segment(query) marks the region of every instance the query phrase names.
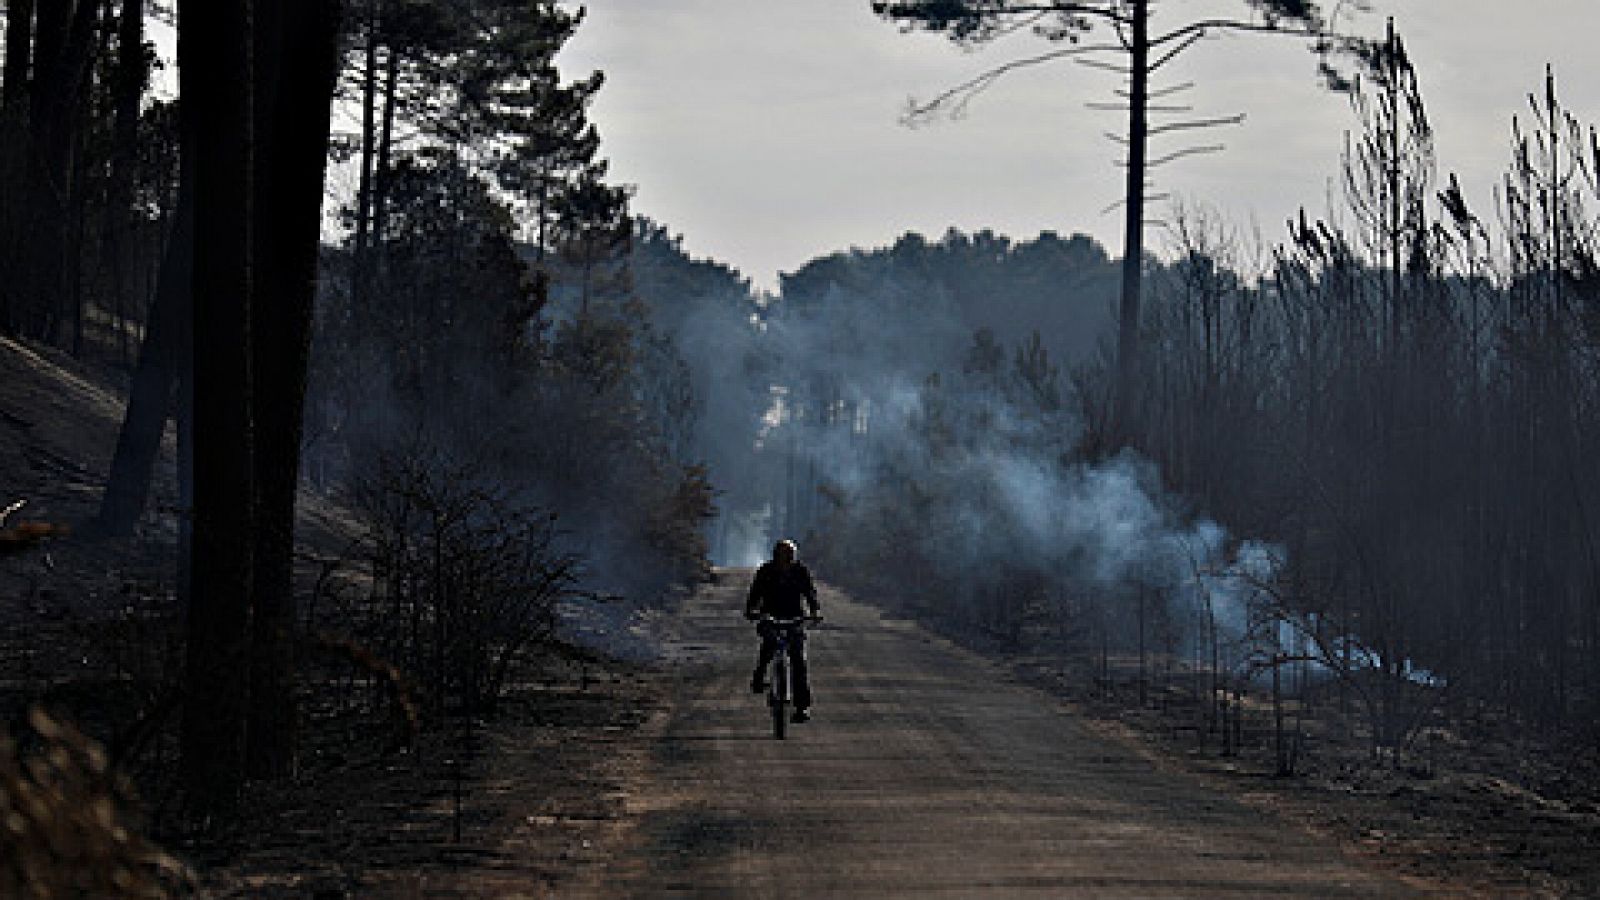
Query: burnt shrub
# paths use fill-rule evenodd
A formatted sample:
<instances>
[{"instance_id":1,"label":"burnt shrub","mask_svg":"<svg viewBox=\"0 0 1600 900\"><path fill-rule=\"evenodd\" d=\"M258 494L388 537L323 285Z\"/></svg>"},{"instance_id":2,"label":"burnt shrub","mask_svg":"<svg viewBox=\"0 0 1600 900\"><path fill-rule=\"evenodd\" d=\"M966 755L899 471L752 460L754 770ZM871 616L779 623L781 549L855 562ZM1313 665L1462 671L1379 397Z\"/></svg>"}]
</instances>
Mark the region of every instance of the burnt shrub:
<instances>
[{"instance_id":1,"label":"burnt shrub","mask_svg":"<svg viewBox=\"0 0 1600 900\"><path fill-rule=\"evenodd\" d=\"M580 573L580 556L562 549L555 514L517 496L513 490L434 454L417 453L382 456L371 475L358 481L353 496L361 524L351 577L363 590L341 592L339 614L361 644L395 665L420 689L426 710L435 714L451 707L481 711L492 709L520 656L552 635L556 603L575 589Z\"/></svg>"}]
</instances>

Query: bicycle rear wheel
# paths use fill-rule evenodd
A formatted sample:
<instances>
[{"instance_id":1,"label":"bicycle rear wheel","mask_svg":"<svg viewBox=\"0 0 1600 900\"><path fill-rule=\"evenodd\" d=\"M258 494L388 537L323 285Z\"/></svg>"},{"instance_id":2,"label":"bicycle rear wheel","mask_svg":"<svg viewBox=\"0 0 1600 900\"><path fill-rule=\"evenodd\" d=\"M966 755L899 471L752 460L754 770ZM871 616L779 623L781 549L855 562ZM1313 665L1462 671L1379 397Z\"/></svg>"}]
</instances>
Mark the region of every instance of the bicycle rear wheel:
<instances>
[{"instance_id":1,"label":"bicycle rear wheel","mask_svg":"<svg viewBox=\"0 0 1600 900\"><path fill-rule=\"evenodd\" d=\"M775 739L785 739L787 722L786 712L788 680L787 664L781 651L774 660L769 687L769 705L772 716L773 735Z\"/></svg>"}]
</instances>

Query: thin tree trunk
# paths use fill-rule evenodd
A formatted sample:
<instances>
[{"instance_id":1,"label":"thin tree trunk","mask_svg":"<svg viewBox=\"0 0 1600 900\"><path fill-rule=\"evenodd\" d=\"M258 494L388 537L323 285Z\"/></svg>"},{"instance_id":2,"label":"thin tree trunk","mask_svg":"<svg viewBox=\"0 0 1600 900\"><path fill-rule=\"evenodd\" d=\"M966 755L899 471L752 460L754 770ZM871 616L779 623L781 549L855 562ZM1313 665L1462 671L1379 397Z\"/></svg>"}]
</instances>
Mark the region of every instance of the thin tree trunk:
<instances>
[{"instance_id":1,"label":"thin tree trunk","mask_svg":"<svg viewBox=\"0 0 1600 900\"><path fill-rule=\"evenodd\" d=\"M119 436L97 522L98 529L112 537L129 534L145 507L166 422L172 410L174 389L179 382L181 358L188 350L182 342L183 320L190 315L194 258L193 191L186 173L181 186L177 218L162 266L156 297L148 321L121 431Z\"/></svg>"},{"instance_id":2,"label":"thin tree trunk","mask_svg":"<svg viewBox=\"0 0 1600 900\"><path fill-rule=\"evenodd\" d=\"M1118 341L1117 377L1113 407L1117 444L1132 440L1138 430L1138 357L1143 245L1142 245L1147 154L1147 124L1149 44L1148 31L1149 0L1133 0L1130 33L1130 78L1127 175L1125 194L1125 236Z\"/></svg>"},{"instance_id":3,"label":"thin tree trunk","mask_svg":"<svg viewBox=\"0 0 1600 900\"><path fill-rule=\"evenodd\" d=\"M23 106L27 103L29 90L28 83L32 54L34 0L9 0L6 10L6 27L3 99L4 106L7 110Z\"/></svg>"},{"instance_id":4,"label":"thin tree trunk","mask_svg":"<svg viewBox=\"0 0 1600 900\"><path fill-rule=\"evenodd\" d=\"M22 311L17 305L15 291L20 282L17 277L17 254L21 252L21 242L17 239L19 199L27 196L24 174L27 160L27 111L29 104L29 77L32 54L34 0L10 0L6 8L6 28L3 94L0 98L0 280L0 333L15 335L19 330Z\"/></svg>"},{"instance_id":5,"label":"thin tree trunk","mask_svg":"<svg viewBox=\"0 0 1600 900\"><path fill-rule=\"evenodd\" d=\"M177 596L179 609L190 609L193 590L194 431L193 297L191 289L179 293L182 303L177 316L177 345L173 355L176 371L176 390L172 401L176 438L176 475L179 512L177 552Z\"/></svg>"},{"instance_id":6,"label":"thin tree trunk","mask_svg":"<svg viewBox=\"0 0 1600 900\"><path fill-rule=\"evenodd\" d=\"M252 81L249 0L181 0L179 36L180 86L186 152L192 155L195 186L193 361L194 506L191 599L188 607L186 705L180 744L183 781L197 809L226 813L236 807L243 771L248 635L251 589L252 490L249 325L251 277Z\"/></svg>"},{"instance_id":7,"label":"thin tree trunk","mask_svg":"<svg viewBox=\"0 0 1600 900\"><path fill-rule=\"evenodd\" d=\"M359 316L366 285L371 237L371 225L376 137L376 96L378 75L377 60L380 9L379 0L368 0L366 11L366 41L362 88L362 136L350 296Z\"/></svg>"},{"instance_id":8,"label":"thin tree trunk","mask_svg":"<svg viewBox=\"0 0 1600 900\"><path fill-rule=\"evenodd\" d=\"M92 163L92 114L89 103L73 103L70 109L70 138L72 149L72 160L66 200L68 212L68 242L62 249L62 260L65 297L68 304L71 322L71 353L75 359L84 357L85 307L93 295L85 286L83 275L86 241L89 231L89 199L84 188L89 182ZM91 78L86 66L81 72L79 83L73 87L73 97L90 97ZM109 53L107 29L103 29L101 39L95 50L96 55L102 57ZM108 2L103 9L111 8Z\"/></svg>"},{"instance_id":9,"label":"thin tree trunk","mask_svg":"<svg viewBox=\"0 0 1600 900\"><path fill-rule=\"evenodd\" d=\"M183 340L183 323L191 313L194 239L194 192L192 160L186 152L180 172L176 217L162 262L154 302L150 310L124 416L95 525L96 530L111 537L128 535L145 509L162 436L172 407L174 389L179 380L181 358L189 351Z\"/></svg>"},{"instance_id":10,"label":"thin tree trunk","mask_svg":"<svg viewBox=\"0 0 1600 900\"><path fill-rule=\"evenodd\" d=\"M1293 774L1290 766L1284 726L1284 715L1281 682L1281 668L1285 661L1284 656L1281 652L1274 655L1272 673L1272 698L1274 721L1274 734L1276 765L1276 774L1281 777Z\"/></svg>"},{"instance_id":11,"label":"thin tree trunk","mask_svg":"<svg viewBox=\"0 0 1600 900\"><path fill-rule=\"evenodd\" d=\"M53 177L55 167L47 159L70 163L67 148L58 146L58 136L63 132L58 111L61 63L72 7L58 0L41 4L36 11L32 72L28 85L28 120L19 159L19 210L26 210L33 239L24 241L21 229L14 235L18 266L16 283L21 292L23 332L35 338L48 338L59 288L59 269L51 266L65 242L64 217L59 195L64 177Z\"/></svg>"},{"instance_id":12,"label":"thin tree trunk","mask_svg":"<svg viewBox=\"0 0 1600 900\"><path fill-rule=\"evenodd\" d=\"M63 293L70 321L70 353L76 360L84 357L85 304L88 300L82 278L82 255L87 228L87 205L81 189L73 189L69 200L70 206L66 228L67 240L62 249L62 267ZM86 148L75 138L73 172L70 184L81 185L87 175Z\"/></svg>"},{"instance_id":13,"label":"thin tree trunk","mask_svg":"<svg viewBox=\"0 0 1600 900\"><path fill-rule=\"evenodd\" d=\"M27 200L31 222L29 239L20 243L26 266L21 285L31 301L34 334L45 339L60 340L59 328L72 320L75 292L68 278L67 253L76 250L71 225L78 123L77 107L93 45L100 0L79 0L76 6L62 0L39 7L31 96L28 176L31 190Z\"/></svg>"},{"instance_id":14,"label":"thin tree trunk","mask_svg":"<svg viewBox=\"0 0 1600 900\"><path fill-rule=\"evenodd\" d=\"M33 69L29 95L30 113L37 119L42 109L41 105L49 101L48 92L40 91L41 83L47 85L53 79L64 52L73 11L76 7L74 0L47 0L37 6L34 36Z\"/></svg>"},{"instance_id":15,"label":"thin tree trunk","mask_svg":"<svg viewBox=\"0 0 1600 900\"><path fill-rule=\"evenodd\" d=\"M369 254L376 261L369 264L369 278L372 271L383 272L384 243L387 226L388 194L390 188L393 144L393 128L396 110L399 63L399 52L392 46L387 54L383 96L383 108L377 150L376 167L373 179L374 190L371 205L372 226L368 236Z\"/></svg>"},{"instance_id":16,"label":"thin tree trunk","mask_svg":"<svg viewBox=\"0 0 1600 900\"><path fill-rule=\"evenodd\" d=\"M128 252L130 246L133 220L132 199L137 151L137 129L141 96L146 77L143 24L144 0L124 0L118 25L118 54L114 86L114 112L110 183L107 200L105 240L112 273L111 288L121 362L126 365L130 358L127 323L136 293Z\"/></svg>"}]
</instances>

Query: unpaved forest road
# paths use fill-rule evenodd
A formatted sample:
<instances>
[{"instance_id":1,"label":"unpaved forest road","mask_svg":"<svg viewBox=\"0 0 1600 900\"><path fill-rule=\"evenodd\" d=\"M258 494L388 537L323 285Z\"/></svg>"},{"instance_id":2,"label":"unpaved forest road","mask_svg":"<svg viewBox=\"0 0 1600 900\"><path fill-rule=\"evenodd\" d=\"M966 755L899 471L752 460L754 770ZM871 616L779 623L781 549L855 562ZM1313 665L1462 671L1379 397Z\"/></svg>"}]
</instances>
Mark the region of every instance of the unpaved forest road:
<instances>
[{"instance_id":1,"label":"unpaved forest road","mask_svg":"<svg viewBox=\"0 0 1600 900\"><path fill-rule=\"evenodd\" d=\"M809 642L817 701L813 722L791 727L788 740L773 740L763 700L747 690L756 641L740 614L749 570L724 570L719 584L703 588L682 610L683 649L690 659L643 795L635 798L638 827L597 886L605 895L786 896L1032 895L1053 897L1408 896L1411 888L1353 865L1336 847L1220 794L1184 775L1162 771L1126 744L1098 734L1042 692L1010 682L974 655L824 587L820 596L827 621Z\"/></svg>"}]
</instances>

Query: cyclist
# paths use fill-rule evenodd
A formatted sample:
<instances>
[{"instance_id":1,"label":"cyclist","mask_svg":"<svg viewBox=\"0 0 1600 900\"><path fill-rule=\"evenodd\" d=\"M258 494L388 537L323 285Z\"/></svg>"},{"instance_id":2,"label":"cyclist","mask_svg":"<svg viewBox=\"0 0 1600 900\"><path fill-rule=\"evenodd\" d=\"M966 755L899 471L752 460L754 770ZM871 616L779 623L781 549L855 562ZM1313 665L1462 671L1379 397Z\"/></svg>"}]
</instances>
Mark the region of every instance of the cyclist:
<instances>
[{"instance_id":1,"label":"cyclist","mask_svg":"<svg viewBox=\"0 0 1600 900\"><path fill-rule=\"evenodd\" d=\"M754 620L765 616L775 619L795 619L803 617L807 605L813 618L820 615L816 592L808 568L798 561L797 545L791 540L781 540L774 546L772 559L758 568L749 589L745 617ZM807 722L812 701L805 654L805 634L803 629L794 628L788 645L795 710L791 721ZM767 688L764 677L778 646L775 626L769 621L761 621L756 628L762 642L751 685L753 693L763 693Z\"/></svg>"}]
</instances>

